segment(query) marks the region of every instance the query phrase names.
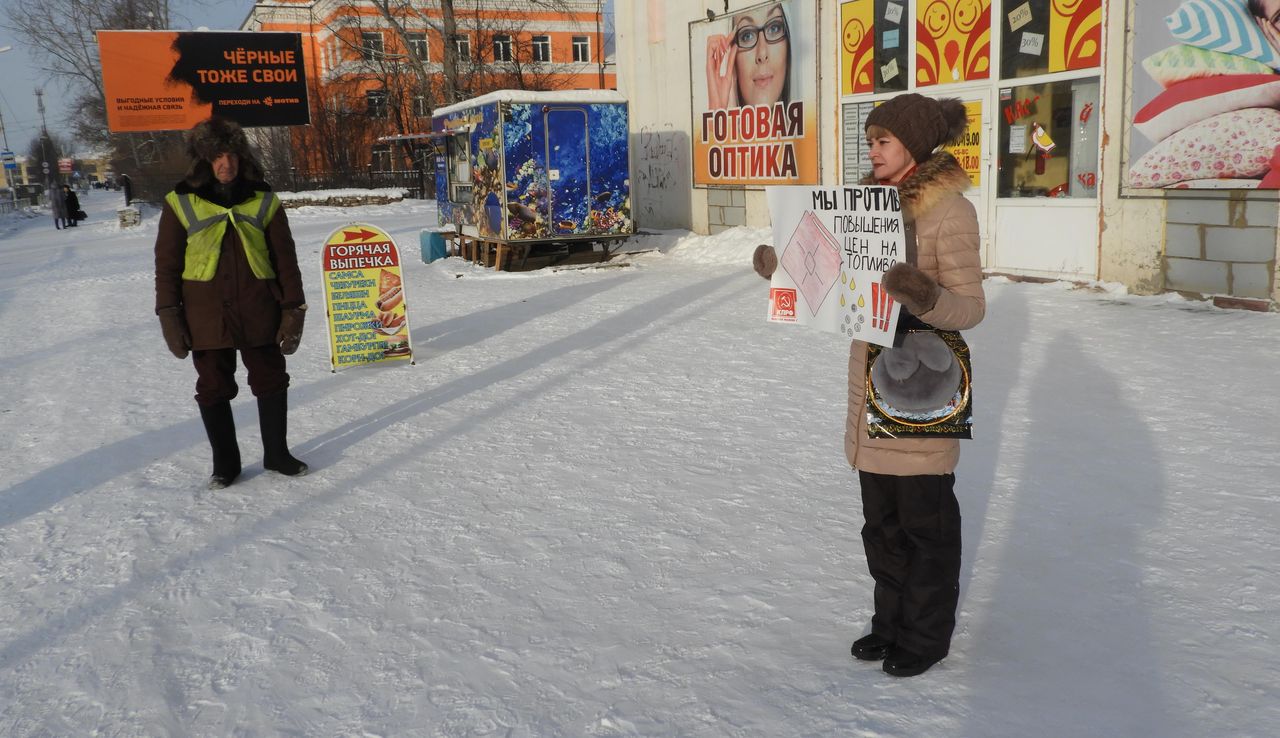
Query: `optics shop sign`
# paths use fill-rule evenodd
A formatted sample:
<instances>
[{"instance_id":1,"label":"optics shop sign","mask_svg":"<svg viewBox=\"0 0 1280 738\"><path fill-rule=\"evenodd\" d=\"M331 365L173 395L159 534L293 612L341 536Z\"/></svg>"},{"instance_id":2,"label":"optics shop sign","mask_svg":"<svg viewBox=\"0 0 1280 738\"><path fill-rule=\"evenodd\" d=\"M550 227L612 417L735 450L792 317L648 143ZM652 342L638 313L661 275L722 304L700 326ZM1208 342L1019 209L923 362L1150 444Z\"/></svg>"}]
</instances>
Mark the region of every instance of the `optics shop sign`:
<instances>
[{"instance_id":1,"label":"optics shop sign","mask_svg":"<svg viewBox=\"0 0 1280 738\"><path fill-rule=\"evenodd\" d=\"M816 4L810 0L786 0L765 3L690 24L691 77L693 96L693 173L695 185L773 185L818 183L818 145L816 35Z\"/></svg>"},{"instance_id":2,"label":"optics shop sign","mask_svg":"<svg viewBox=\"0 0 1280 738\"><path fill-rule=\"evenodd\" d=\"M332 370L387 361L412 359L405 293L401 274L399 250L391 237L380 228L366 224L351 224L338 229L329 236L321 252Z\"/></svg>"},{"instance_id":3,"label":"optics shop sign","mask_svg":"<svg viewBox=\"0 0 1280 738\"><path fill-rule=\"evenodd\" d=\"M108 127L113 132L184 130L213 115L229 118L247 127L309 124L305 72L300 33L133 31L101 31L97 32L107 104Z\"/></svg>"}]
</instances>

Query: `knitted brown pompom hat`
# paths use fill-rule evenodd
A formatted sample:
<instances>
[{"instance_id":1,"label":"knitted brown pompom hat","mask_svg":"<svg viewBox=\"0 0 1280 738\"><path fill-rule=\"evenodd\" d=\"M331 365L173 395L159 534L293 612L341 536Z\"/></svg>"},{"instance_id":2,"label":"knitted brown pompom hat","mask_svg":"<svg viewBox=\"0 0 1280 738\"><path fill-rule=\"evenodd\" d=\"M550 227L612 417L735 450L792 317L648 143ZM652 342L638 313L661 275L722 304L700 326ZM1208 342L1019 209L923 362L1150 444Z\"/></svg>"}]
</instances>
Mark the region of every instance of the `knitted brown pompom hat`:
<instances>
[{"instance_id":1,"label":"knitted brown pompom hat","mask_svg":"<svg viewBox=\"0 0 1280 738\"><path fill-rule=\"evenodd\" d=\"M956 98L936 99L914 93L898 95L874 108L866 119L866 127L879 126L889 131L902 142L917 164L926 161L937 147L955 141L964 133L968 120L963 102Z\"/></svg>"}]
</instances>

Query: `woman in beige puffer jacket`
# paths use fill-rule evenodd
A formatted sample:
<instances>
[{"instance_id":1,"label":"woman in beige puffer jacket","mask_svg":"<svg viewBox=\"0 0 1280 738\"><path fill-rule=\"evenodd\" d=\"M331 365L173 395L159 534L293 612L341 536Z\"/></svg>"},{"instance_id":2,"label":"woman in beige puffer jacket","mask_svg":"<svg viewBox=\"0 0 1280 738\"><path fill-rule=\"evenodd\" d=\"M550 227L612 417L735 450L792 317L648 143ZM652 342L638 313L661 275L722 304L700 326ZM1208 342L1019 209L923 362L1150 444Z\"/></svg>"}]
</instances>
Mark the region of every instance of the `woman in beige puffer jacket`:
<instances>
[{"instance_id":1,"label":"woman in beige puffer jacket","mask_svg":"<svg viewBox=\"0 0 1280 738\"><path fill-rule=\"evenodd\" d=\"M853 643L851 654L860 660L883 661L883 671L902 678L923 673L947 655L955 625L961 555L960 514L954 491L954 473L959 457L959 440L948 438L869 438L866 405L867 344L855 340L850 345L848 410L845 445L848 462L858 472L864 518L862 534L869 570L875 582L871 633ZM985 313L978 224L974 208L961 194L971 185L967 174L951 154L934 150L962 135L967 119L963 104L956 99L936 100L914 93L897 96L875 108L867 119L867 137L874 174L862 183L897 185L903 208L907 253L885 276L882 285L912 315L937 329L964 330L979 324ZM768 278L776 267L777 258L771 246L761 246L754 257L757 272Z\"/></svg>"}]
</instances>

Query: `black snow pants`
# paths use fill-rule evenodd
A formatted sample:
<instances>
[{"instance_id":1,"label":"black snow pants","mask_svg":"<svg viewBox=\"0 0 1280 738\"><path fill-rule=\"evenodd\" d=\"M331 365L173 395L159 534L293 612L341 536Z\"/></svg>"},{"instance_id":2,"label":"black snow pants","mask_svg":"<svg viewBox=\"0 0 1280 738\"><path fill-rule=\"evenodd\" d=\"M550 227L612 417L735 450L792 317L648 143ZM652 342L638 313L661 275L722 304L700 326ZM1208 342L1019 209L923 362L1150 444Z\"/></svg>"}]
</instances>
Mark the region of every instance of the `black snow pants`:
<instances>
[{"instance_id":1,"label":"black snow pants","mask_svg":"<svg viewBox=\"0 0 1280 738\"><path fill-rule=\"evenodd\" d=\"M865 525L861 531L869 570L874 582L874 610L872 632L917 655L940 659L948 654L958 602L961 555L961 518L954 490L954 475L893 476L859 471Z\"/></svg>"}]
</instances>

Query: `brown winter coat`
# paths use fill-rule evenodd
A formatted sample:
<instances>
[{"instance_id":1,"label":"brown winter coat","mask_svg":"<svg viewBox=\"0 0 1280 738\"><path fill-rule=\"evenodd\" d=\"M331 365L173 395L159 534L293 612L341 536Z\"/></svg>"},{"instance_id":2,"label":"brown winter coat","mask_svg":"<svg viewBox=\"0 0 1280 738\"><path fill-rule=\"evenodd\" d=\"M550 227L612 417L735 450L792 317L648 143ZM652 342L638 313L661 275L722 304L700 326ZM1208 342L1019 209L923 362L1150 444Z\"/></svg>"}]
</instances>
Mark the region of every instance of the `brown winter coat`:
<instances>
[{"instance_id":1,"label":"brown winter coat","mask_svg":"<svg viewBox=\"0 0 1280 738\"><path fill-rule=\"evenodd\" d=\"M282 308L296 307L305 301L294 243L284 209L280 208L267 226L266 239L276 279L258 279L253 273L234 228L228 227L222 242L215 277L209 282L182 280L185 260L186 231L166 201L160 220L155 248L156 272L156 309L174 306L182 307L192 339L192 349L249 348L275 343ZM263 184L249 184L240 179L230 194L220 195L211 184L194 190L186 181L174 188L179 194L190 193L226 207L252 197L254 188L267 189Z\"/></svg>"},{"instance_id":2,"label":"brown winter coat","mask_svg":"<svg viewBox=\"0 0 1280 738\"><path fill-rule=\"evenodd\" d=\"M985 306L980 258L979 226L973 206L962 194L970 185L968 176L951 154L939 152L918 167L914 173L898 185L908 234L914 229L917 244L914 265L936 280L943 289L933 309L917 317L937 328L953 330L971 329L984 318ZM854 340L850 345L848 414L846 424L845 447L849 463L858 470L900 476L953 473L959 459L959 440L942 438L905 439L868 438L865 405L866 343Z\"/></svg>"}]
</instances>

